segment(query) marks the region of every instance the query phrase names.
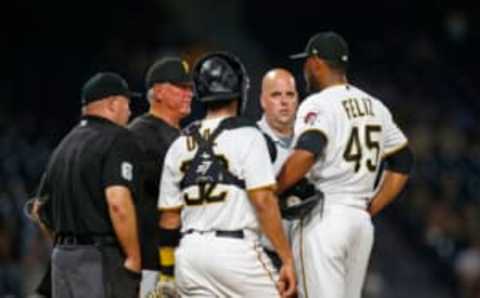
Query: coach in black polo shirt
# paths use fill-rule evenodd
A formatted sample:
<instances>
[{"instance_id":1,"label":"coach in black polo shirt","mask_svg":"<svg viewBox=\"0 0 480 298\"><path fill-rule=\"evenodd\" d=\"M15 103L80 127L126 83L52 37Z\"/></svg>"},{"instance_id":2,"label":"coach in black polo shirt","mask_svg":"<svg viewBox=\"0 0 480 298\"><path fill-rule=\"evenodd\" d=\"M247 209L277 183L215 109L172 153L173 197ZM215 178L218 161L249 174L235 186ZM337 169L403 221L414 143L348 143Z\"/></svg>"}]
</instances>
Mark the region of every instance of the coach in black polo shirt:
<instances>
[{"instance_id":1,"label":"coach in black polo shirt","mask_svg":"<svg viewBox=\"0 0 480 298\"><path fill-rule=\"evenodd\" d=\"M165 57L155 62L147 71L145 81L147 92L147 98L149 102L149 111L133 120L129 128L136 136L144 153L143 166L143 191L137 206L139 214L141 247L143 264L143 274L141 290L141 297L145 297L155 288L158 278L159 270L163 273L162 277L173 276L173 247L180 236L178 230L158 230L158 214L157 207L159 188L159 182L164 158L171 143L179 136L180 120L189 115L191 110L192 90L192 83L187 62L177 57ZM162 267L159 263L159 256L158 245L162 246L160 251L162 262Z\"/></svg>"},{"instance_id":2,"label":"coach in black polo shirt","mask_svg":"<svg viewBox=\"0 0 480 298\"><path fill-rule=\"evenodd\" d=\"M137 159L141 152L133 136L125 127L130 115L129 101L136 95L130 91L124 79L113 73L99 73L86 82L82 91L82 110L83 116L80 121L61 142L53 153L48 164L45 178L39 194L44 202L44 206L49 225L55 237L55 245L52 255L52 281L53 297L67 298L72 297L137 297L140 278L141 261L134 202L138 192L137 182L139 167Z\"/></svg>"}]
</instances>

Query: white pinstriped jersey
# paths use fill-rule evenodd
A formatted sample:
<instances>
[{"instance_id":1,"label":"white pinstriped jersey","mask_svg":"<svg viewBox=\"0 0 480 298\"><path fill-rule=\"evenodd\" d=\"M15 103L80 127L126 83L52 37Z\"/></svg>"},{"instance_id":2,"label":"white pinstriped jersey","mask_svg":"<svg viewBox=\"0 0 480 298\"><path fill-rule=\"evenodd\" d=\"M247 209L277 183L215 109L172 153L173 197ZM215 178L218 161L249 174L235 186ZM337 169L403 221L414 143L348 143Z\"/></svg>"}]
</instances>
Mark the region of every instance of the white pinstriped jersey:
<instances>
[{"instance_id":1,"label":"white pinstriped jersey","mask_svg":"<svg viewBox=\"0 0 480 298\"><path fill-rule=\"evenodd\" d=\"M192 229L201 231L249 229L259 233L260 226L257 220L255 211L249 200L247 191L236 186L223 184L207 185L206 190L203 194L198 186L191 186L181 190L179 185L184 175L182 171L182 165L193 159L198 148L191 138L180 136L170 147L166 156L161 182L158 207L164 209L183 207L181 212L183 232ZM257 128L251 127L243 127L223 131L214 141L213 151L216 155L223 156L227 163L229 171L245 182L247 190L251 190L275 185L275 179L265 138ZM202 135L212 133L224 118L202 119L200 131ZM195 205L190 204L185 200L185 196L195 201ZM212 202L211 197L217 202Z\"/></svg>"},{"instance_id":2,"label":"white pinstriped jersey","mask_svg":"<svg viewBox=\"0 0 480 298\"><path fill-rule=\"evenodd\" d=\"M394 152L408 144L405 136L395 123L390 112L382 102L361 90L351 85L337 85L325 89L320 92L310 96L303 101L299 108L295 124L295 141L304 132L310 130L319 130L327 137L327 144L323 155L319 157L307 177L319 189L325 193L326 200L334 200L339 203L364 207L368 204L368 200L375 194L374 184L379 171L380 162L383 157Z\"/></svg>"}]
</instances>

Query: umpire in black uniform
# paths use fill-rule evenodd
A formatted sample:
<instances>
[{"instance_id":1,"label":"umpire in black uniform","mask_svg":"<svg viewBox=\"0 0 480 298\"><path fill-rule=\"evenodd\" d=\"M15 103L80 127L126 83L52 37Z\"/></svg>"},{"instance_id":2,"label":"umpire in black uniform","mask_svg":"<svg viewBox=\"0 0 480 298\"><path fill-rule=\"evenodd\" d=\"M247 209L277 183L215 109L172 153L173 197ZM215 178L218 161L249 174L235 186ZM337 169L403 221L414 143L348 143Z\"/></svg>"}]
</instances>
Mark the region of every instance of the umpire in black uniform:
<instances>
[{"instance_id":1,"label":"umpire in black uniform","mask_svg":"<svg viewBox=\"0 0 480 298\"><path fill-rule=\"evenodd\" d=\"M173 247L177 244L180 234L178 229L167 229L159 230L157 205L159 192L159 183L163 166L163 161L170 145L180 135L180 121L191 113L192 88L192 82L187 62L177 57L164 57L150 66L146 73L145 82L149 107L149 111L133 120L128 127L136 136L143 153L142 170L143 190L137 205L137 210L139 214L139 233L141 245L143 274L141 290L141 297L145 297L155 289L160 272L162 272L162 278L167 279L173 276ZM160 249L161 260L159 260L159 245Z\"/></svg>"},{"instance_id":2,"label":"umpire in black uniform","mask_svg":"<svg viewBox=\"0 0 480 298\"><path fill-rule=\"evenodd\" d=\"M67 298L72 297L137 297L140 278L141 261L134 203L137 193L139 172L138 159L140 152L133 136L125 127L130 115L129 100L137 94L130 91L124 79L113 73L99 73L86 82L82 91L82 119L60 143L51 156L39 194L43 201L45 221L54 235L55 245L52 254L52 283L53 297Z\"/></svg>"}]
</instances>

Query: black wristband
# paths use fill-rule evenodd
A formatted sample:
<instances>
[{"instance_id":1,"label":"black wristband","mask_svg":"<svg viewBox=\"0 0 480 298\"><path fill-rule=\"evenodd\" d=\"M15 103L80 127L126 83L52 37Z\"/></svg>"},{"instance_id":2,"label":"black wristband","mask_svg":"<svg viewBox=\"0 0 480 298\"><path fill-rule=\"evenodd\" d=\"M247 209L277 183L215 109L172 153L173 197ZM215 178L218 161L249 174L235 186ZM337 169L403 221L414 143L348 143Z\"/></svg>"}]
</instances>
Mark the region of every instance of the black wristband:
<instances>
[{"instance_id":1,"label":"black wristband","mask_svg":"<svg viewBox=\"0 0 480 298\"><path fill-rule=\"evenodd\" d=\"M165 246L174 247L178 246L181 236L180 229L168 229L160 228L159 231L159 235L158 246L165 247Z\"/></svg>"}]
</instances>

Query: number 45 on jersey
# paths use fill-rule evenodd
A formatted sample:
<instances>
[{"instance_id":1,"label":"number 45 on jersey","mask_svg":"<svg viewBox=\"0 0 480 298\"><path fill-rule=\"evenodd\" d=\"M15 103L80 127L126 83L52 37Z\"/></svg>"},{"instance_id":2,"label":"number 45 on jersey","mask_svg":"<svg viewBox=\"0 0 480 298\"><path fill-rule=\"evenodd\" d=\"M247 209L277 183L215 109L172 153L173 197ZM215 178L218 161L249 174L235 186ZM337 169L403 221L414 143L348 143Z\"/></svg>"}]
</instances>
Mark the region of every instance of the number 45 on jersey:
<instances>
[{"instance_id":1,"label":"number 45 on jersey","mask_svg":"<svg viewBox=\"0 0 480 298\"><path fill-rule=\"evenodd\" d=\"M355 173L359 171L362 167L366 167L369 172L376 172L379 163L380 153L380 144L376 135L381 134L382 128L380 125L367 125L365 126L354 126L351 131L343 156L345 161L353 163Z\"/></svg>"}]
</instances>

